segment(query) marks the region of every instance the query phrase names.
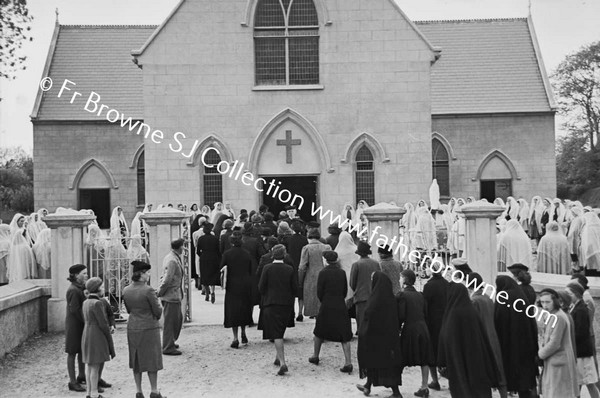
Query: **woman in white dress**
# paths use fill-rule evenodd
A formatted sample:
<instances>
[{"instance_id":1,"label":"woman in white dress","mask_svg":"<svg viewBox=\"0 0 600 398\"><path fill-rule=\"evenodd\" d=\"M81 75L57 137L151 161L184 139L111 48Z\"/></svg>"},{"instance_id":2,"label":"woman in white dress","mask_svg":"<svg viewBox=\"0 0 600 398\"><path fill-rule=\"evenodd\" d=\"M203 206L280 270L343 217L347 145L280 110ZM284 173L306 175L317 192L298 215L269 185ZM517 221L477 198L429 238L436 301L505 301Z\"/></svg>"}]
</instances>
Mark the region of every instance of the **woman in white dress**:
<instances>
[{"instance_id":1,"label":"woman in white dress","mask_svg":"<svg viewBox=\"0 0 600 398\"><path fill-rule=\"evenodd\" d=\"M584 224L581 233L581 247L582 257L579 264L583 266L587 269L600 270L600 220L594 212L588 212L583 214Z\"/></svg>"},{"instance_id":2,"label":"woman in white dress","mask_svg":"<svg viewBox=\"0 0 600 398\"><path fill-rule=\"evenodd\" d=\"M529 228L529 206L526 200L522 198L520 198L517 202L519 205L519 210L517 218L521 224L521 225L526 233L528 232Z\"/></svg>"},{"instance_id":3,"label":"woman in white dress","mask_svg":"<svg viewBox=\"0 0 600 398\"><path fill-rule=\"evenodd\" d=\"M51 231L48 227L40 231L34 244L32 250L33 250L37 266L37 277L40 279L50 279L51 275L50 270L51 272Z\"/></svg>"},{"instance_id":4,"label":"woman in white dress","mask_svg":"<svg viewBox=\"0 0 600 398\"><path fill-rule=\"evenodd\" d=\"M11 233L11 244L7 262L8 274L9 283L25 279L33 279L37 277L37 268L33 252L24 235L24 227L18 227ZM19 225L18 220L16 225ZM24 225L22 222L20 225Z\"/></svg>"},{"instance_id":5,"label":"woman in white dress","mask_svg":"<svg viewBox=\"0 0 600 398\"><path fill-rule=\"evenodd\" d=\"M557 222L553 221L547 224L547 233L541 239L538 247L537 264L537 272L551 273L565 275L571 270L571 259L569 245L567 238L562 232L560 227Z\"/></svg>"},{"instance_id":6,"label":"woman in white dress","mask_svg":"<svg viewBox=\"0 0 600 398\"><path fill-rule=\"evenodd\" d=\"M531 247L528 236L525 233L519 222L516 219L512 219L506 223L506 228L504 232L501 236L498 243L497 260L499 272L505 272L508 266L518 263L520 263L528 267L532 267L532 258Z\"/></svg>"},{"instance_id":7,"label":"woman in white dress","mask_svg":"<svg viewBox=\"0 0 600 398\"><path fill-rule=\"evenodd\" d=\"M132 237L136 235L140 236L142 248L147 248L147 229L145 224L140 217L144 214L141 212L137 212L136 215L132 221L131 226L131 235ZM148 262L149 261L143 261Z\"/></svg>"},{"instance_id":8,"label":"woman in white dress","mask_svg":"<svg viewBox=\"0 0 600 398\"><path fill-rule=\"evenodd\" d=\"M347 277L348 291L346 298L347 300L353 296L353 291L349 285L350 277L351 265L360 259L360 256L355 253L357 247L352 238L350 234L346 231L342 231L339 236L338 244L336 247L335 251L338 255L338 260L341 265L341 267L345 272Z\"/></svg>"},{"instance_id":9,"label":"woman in white dress","mask_svg":"<svg viewBox=\"0 0 600 398\"><path fill-rule=\"evenodd\" d=\"M124 248L127 249L127 243L126 238L129 237L129 230L121 207L117 205L113 210L110 220L110 226L111 234L113 230L118 230L121 237L121 242Z\"/></svg>"}]
</instances>

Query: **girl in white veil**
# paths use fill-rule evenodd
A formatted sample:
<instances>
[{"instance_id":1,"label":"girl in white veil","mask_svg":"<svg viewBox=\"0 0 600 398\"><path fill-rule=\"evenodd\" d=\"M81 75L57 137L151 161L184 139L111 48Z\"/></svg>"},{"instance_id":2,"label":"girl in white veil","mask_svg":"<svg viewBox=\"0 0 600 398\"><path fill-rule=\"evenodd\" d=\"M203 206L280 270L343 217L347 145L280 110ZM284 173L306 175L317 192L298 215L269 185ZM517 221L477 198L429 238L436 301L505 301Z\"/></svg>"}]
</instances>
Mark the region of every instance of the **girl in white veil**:
<instances>
[{"instance_id":1,"label":"girl in white veil","mask_svg":"<svg viewBox=\"0 0 600 398\"><path fill-rule=\"evenodd\" d=\"M37 267L38 278L43 279L50 279L51 275L50 273L51 261L51 230L48 228L44 228L46 229L41 230L37 236L35 243L32 248L38 268Z\"/></svg>"},{"instance_id":2,"label":"girl in white veil","mask_svg":"<svg viewBox=\"0 0 600 398\"><path fill-rule=\"evenodd\" d=\"M27 234L26 232L28 242L31 247L36 241L38 235L43 228L39 220L39 213L30 213L29 220L27 226Z\"/></svg>"},{"instance_id":3,"label":"girl in white veil","mask_svg":"<svg viewBox=\"0 0 600 398\"><path fill-rule=\"evenodd\" d=\"M11 238L10 229L9 225L5 224L0 224L0 286L8 283L7 269L7 265L8 255L10 251Z\"/></svg>"},{"instance_id":4,"label":"girl in white veil","mask_svg":"<svg viewBox=\"0 0 600 398\"><path fill-rule=\"evenodd\" d=\"M416 231L414 247L430 251L437 248L437 240L435 220L430 213L427 207L418 207L416 211L417 215L417 222L415 227Z\"/></svg>"},{"instance_id":5,"label":"girl in white veil","mask_svg":"<svg viewBox=\"0 0 600 398\"><path fill-rule=\"evenodd\" d=\"M138 235L140 236L142 246L145 248L147 247L147 234L148 230L145 222L140 218L144 214L141 212L137 212L136 215L132 221L131 226L131 236Z\"/></svg>"},{"instance_id":6,"label":"girl in white veil","mask_svg":"<svg viewBox=\"0 0 600 398\"><path fill-rule=\"evenodd\" d=\"M402 218L401 223L403 230L404 243L409 249L411 252L414 248L414 244L416 231L417 217L413 204L407 201L404 206L405 212Z\"/></svg>"},{"instance_id":7,"label":"girl in white veil","mask_svg":"<svg viewBox=\"0 0 600 398\"><path fill-rule=\"evenodd\" d=\"M527 233L529 229L529 205L528 205L526 200L522 198L520 198L517 202L519 205L519 210L517 219L518 219L522 226L525 232Z\"/></svg>"},{"instance_id":8,"label":"girl in white veil","mask_svg":"<svg viewBox=\"0 0 600 398\"><path fill-rule=\"evenodd\" d=\"M210 215L210 222L214 224L215 223L216 223L219 218L223 213L223 204L220 202L214 202L214 207Z\"/></svg>"},{"instance_id":9,"label":"girl in white veil","mask_svg":"<svg viewBox=\"0 0 600 398\"><path fill-rule=\"evenodd\" d=\"M571 270L571 260L568 240L561 231L557 222L553 221L547 224L547 232L541 239L538 247L537 264L537 272L551 273L565 275Z\"/></svg>"},{"instance_id":10,"label":"girl in white veil","mask_svg":"<svg viewBox=\"0 0 600 398\"><path fill-rule=\"evenodd\" d=\"M340 228L345 229L349 227L353 222L355 218L355 214L354 207L348 202L346 203L345 203L340 213Z\"/></svg>"},{"instance_id":11,"label":"girl in white veil","mask_svg":"<svg viewBox=\"0 0 600 398\"><path fill-rule=\"evenodd\" d=\"M356 236L360 240L366 240L368 233L365 229L368 223L366 218L363 214L365 210L369 208L369 205L364 200L360 200L357 204L357 207L355 213L354 225L360 226L359 231L360 232L364 230L367 232L361 236Z\"/></svg>"},{"instance_id":12,"label":"girl in white veil","mask_svg":"<svg viewBox=\"0 0 600 398\"><path fill-rule=\"evenodd\" d=\"M499 239L497 256L498 268L498 272L505 272L508 266L518 263L524 264L528 267L532 267L531 245L528 237L525 233L520 224L516 219L511 219L506 224L506 229Z\"/></svg>"},{"instance_id":13,"label":"girl in white veil","mask_svg":"<svg viewBox=\"0 0 600 398\"><path fill-rule=\"evenodd\" d=\"M227 215L233 220L236 218L235 210L233 208L231 202L227 201L228 202L224 202L224 208L223 212Z\"/></svg>"},{"instance_id":14,"label":"girl in white veil","mask_svg":"<svg viewBox=\"0 0 600 398\"><path fill-rule=\"evenodd\" d=\"M25 279L33 279L37 277L37 268L33 252L26 239L23 235L23 228L17 228L11 235L11 245L7 263L9 283Z\"/></svg>"},{"instance_id":15,"label":"girl in white veil","mask_svg":"<svg viewBox=\"0 0 600 398\"><path fill-rule=\"evenodd\" d=\"M345 272L347 277L348 291L346 298L347 300L353 296L353 291L350 287L349 283L350 279L350 273L352 264L359 260L360 257L354 252L358 249L352 238L350 234L346 231L342 231L339 236L339 240L335 250L336 253L338 253L338 259L341 265L341 267Z\"/></svg>"},{"instance_id":16,"label":"girl in white veil","mask_svg":"<svg viewBox=\"0 0 600 398\"><path fill-rule=\"evenodd\" d=\"M586 269L600 270L600 220L594 212L588 212L583 215L584 221L584 225L581 234L581 247L582 257L580 260L580 265L584 265Z\"/></svg>"},{"instance_id":17,"label":"girl in white veil","mask_svg":"<svg viewBox=\"0 0 600 398\"><path fill-rule=\"evenodd\" d=\"M510 196L507 198L506 207L506 215L511 218L510 219L510 220L514 219L517 220L518 218L520 207L518 203L515 199L515 198Z\"/></svg>"},{"instance_id":18,"label":"girl in white veil","mask_svg":"<svg viewBox=\"0 0 600 398\"><path fill-rule=\"evenodd\" d=\"M99 228L97 224L89 224L87 230L87 235L85 241L86 258L88 259L87 264L89 264L89 271L90 275L99 277L104 280L104 276L105 272L104 268L105 260L105 251L108 244L106 234Z\"/></svg>"},{"instance_id":19,"label":"girl in white veil","mask_svg":"<svg viewBox=\"0 0 600 398\"><path fill-rule=\"evenodd\" d=\"M542 225L541 220L544 209L541 197L539 196L534 196L531 201L529 209L529 214L528 218L529 224L529 234L530 238L538 242L543 233Z\"/></svg>"},{"instance_id":20,"label":"girl in white veil","mask_svg":"<svg viewBox=\"0 0 600 398\"><path fill-rule=\"evenodd\" d=\"M136 260L142 261L148 263L150 262L148 253L147 252L142 245L142 237L138 234L133 234L130 245L127 251L127 257L130 263Z\"/></svg>"},{"instance_id":21,"label":"girl in white veil","mask_svg":"<svg viewBox=\"0 0 600 398\"><path fill-rule=\"evenodd\" d=\"M26 218L23 214L19 213L16 213L13 217L10 224L9 224L11 236L15 232L20 229L23 234L24 237L25 235L25 228L27 227Z\"/></svg>"},{"instance_id":22,"label":"girl in white veil","mask_svg":"<svg viewBox=\"0 0 600 398\"><path fill-rule=\"evenodd\" d=\"M128 227L121 207L117 205L113 210L110 220L110 225L111 235L113 230L117 230L122 238L121 241L124 248L126 248L126 239L129 235Z\"/></svg>"}]
</instances>

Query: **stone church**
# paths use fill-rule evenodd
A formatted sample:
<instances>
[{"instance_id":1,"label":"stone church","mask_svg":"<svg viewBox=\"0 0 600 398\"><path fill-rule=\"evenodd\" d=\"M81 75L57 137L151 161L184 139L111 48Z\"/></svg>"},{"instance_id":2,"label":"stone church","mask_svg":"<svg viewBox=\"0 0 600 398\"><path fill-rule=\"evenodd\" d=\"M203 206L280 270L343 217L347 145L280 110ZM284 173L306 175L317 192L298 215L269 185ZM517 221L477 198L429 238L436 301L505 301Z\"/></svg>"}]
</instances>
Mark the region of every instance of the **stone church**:
<instances>
[{"instance_id":1,"label":"stone church","mask_svg":"<svg viewBox=\"0 0 600 398\"><path fill-rule=\"evenodd\" d=\"M401 11L401 0L182 0L160 26L102 26L56 25L44 71L55 83L49 91L39 90L31 117L34 128L34 183L35 207L94 208L101 226L107 227L112 208L120 204L129 220L147 203L160 204L232 202L234 209L255 209L264 202L277 212L286 204L260 188L270 181L306 200L300 215L310 220L311 202L338 213L345 203L394 201L399 204L427 198L432 177L438 181L442 198L474 196L478 198L555 196L554 117L556 108L531 19L412 21ZM248 184L213 167L221 162L222 167L236 165L259 184Z\"/></svg>"}]
</instances>

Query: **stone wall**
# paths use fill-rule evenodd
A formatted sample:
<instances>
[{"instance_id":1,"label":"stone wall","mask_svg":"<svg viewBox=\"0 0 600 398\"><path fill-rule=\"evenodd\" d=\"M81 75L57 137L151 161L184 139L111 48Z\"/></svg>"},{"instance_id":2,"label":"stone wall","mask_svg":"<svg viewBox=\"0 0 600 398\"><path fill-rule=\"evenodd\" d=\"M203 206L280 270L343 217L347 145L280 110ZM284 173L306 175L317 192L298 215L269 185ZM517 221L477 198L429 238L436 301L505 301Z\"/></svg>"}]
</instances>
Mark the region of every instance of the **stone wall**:
<instances>
[{"instance_id":1,"label":"stone wall","mask_svg":"<svg viewBox=\"0 0 600 398\"><path fill-rule=\"evenodd\" d=\"M50 289L50 280L25 280L0 287L0 358L35 334L47 331L47 300L51 294Z\"/></svg>"},{"instance_id":2,"label":"stone wall","mask_svg":"<svg viewBox=\"0 0 600 398\"><path fill-rule=\"evenodd\" d=\"M137 169L130 168L136 151L143 142L143 138L121 128L119 124L103 123L45 123L34 124L34 203L35 209L46 207L51 214L59 207L78 209L78 188L69 189L80 167L93 158L104 164L112 175L118 187L110 190L110 205L111 209L118 205L122 206L128 223L135 217L137 201Z\"/></svg>"},{"instance_id":3,"label":"stone wall","mask_svg":"<svg viewBox=\"0 0 600 398\"><path fill-rule=\"evenodd\" d=\"M328 173L323 166L326 162L321 159L318 191L322 207L338 211L346 201L354 202L354 164L341 162L352 140L367 131L380 142L390 160L384 164L382 154L374 149L376 177L375 201L415 201L425 195L431 180L431 151L430 68L433 52L389 0L368 1L346 0L330 4L329 19L335 21L331 26L320 20L320 88L305 90L266 90L255 86L253 28L239 24L245 18L246 0L219 2L200 1L183 3L139 59L144 75L144 113L146 123L166 134L161 144L146 143L147 196L150 202L201 202L199 161L191 168L186 157L197 139L200 143L211 134L219 136L230 151L233 159L248 164L252 143L269 122L287 108L294 110L323 137L334 173ZM255 190L229 178L224 178L224 199L232 202L235 208L258 208L259 195ZM168 147L181 148L171 138L178 131L187 135L180 153L175 153ZM268 160L274 164L285 164L285 150L279 146L278 157ZM302 174L306 165L297 163L292 173ZM275 145L270 136L265 145ZM264 148L255 148L259 155Z\"/></svg>"},{"instance_id":4,"label":"stone wall","mask_svg":"<svg viewBox=\"0 0 600 398\"><path fill-rule=\"evenodd\" d=\"M444 136L452 147L456 160L450 159L450 196L459 197L474 196L480 198L480 181L472 181L485 157L493 150L501 150L512 162L521 180L513 180L513 194L515 198L523 197L529 202L534 195L546 196L554 198L556 194L556 170L554 140L554 114L530 114L466 116L433 116L432 130Z\"/></svg>"}]
</instances>

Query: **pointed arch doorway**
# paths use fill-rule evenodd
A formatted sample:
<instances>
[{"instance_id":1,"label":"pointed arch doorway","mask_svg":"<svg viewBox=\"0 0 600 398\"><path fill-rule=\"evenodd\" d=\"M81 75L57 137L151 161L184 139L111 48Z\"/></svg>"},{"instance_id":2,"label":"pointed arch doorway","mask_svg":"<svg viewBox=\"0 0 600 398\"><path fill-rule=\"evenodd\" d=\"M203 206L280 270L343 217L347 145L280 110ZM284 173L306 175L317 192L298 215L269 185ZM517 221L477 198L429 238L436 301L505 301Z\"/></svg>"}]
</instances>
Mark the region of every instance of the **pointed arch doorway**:
<instances>
[{"instance_id":1,"label":"pointed arch doorway","mask_svg":"<svg viewBox=\"0 0 600 398\"><path fill-rule=\"evenodd\" d=\"M285 211L285 207L289 205L294 205L298 208L297 213L303 221L312 221L317 218L310 214L314 203L315 209L318 202L318 194L317 190L318 184L318 175L284 175L266 176L260 176L267 182L262 188L261 203L269 207L269 210L278 220L280 211ZM291 195L286 194L290 191ZM270 185L272 187L269 191Z\"/></svg>"}]
</instances>

